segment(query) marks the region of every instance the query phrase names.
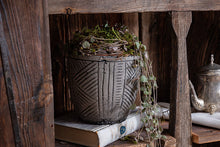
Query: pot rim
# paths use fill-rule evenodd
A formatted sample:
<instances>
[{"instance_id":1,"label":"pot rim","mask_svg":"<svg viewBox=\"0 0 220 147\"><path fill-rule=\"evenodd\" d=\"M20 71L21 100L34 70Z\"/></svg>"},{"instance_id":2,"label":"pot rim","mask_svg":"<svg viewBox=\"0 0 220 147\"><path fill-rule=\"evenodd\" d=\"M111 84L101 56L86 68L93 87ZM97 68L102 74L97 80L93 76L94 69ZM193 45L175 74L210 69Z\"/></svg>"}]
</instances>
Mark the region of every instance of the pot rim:
<instances>
[{"instance_id":1,"label":"pot rim","mask_svg":"<svg viewBox=\"0 0 220 147\"><path fill-rule=\"evenodd\" d=\"M140 57L138 56L129 56L125 57L121 56L123 57L113 56L85 56L80 55L76 56L67 57L70 59L83 60L92 61L101 62L106 61L110 62L113 61L111 62L120 61L131 61L140 59Z\"/></svg>"}]
</instances>

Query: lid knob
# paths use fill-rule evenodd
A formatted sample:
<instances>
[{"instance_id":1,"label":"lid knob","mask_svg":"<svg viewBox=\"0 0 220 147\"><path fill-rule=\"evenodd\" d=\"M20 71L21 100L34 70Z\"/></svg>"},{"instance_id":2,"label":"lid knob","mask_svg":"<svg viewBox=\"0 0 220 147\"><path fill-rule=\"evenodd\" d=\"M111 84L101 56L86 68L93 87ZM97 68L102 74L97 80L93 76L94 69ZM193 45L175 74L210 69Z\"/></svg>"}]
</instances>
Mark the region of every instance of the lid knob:
<instances>
[{"instance_id":1,"label":"lid knob","mask_svg":"<svg viewBox=\"0 0 220 147\"><path fill-rule=\"evenodd\" d=\"M211 65L215 64L214 63L214 56L215 55L211 54Z\"/></svg>"}]
</instances>

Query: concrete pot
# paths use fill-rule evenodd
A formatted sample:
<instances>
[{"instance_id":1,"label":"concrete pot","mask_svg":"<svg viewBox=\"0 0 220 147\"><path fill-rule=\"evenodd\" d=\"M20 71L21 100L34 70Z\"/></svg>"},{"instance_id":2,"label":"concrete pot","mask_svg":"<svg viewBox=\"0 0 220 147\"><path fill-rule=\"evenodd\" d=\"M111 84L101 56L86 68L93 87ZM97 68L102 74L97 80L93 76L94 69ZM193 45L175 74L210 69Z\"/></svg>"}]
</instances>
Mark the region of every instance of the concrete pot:
<instances>
[{"instance_id":1,"label":"concrete pot","mask_svg":"<svg viewBox=\"0 0 220 147\"><path fill-rule=\"evenodd\" d=\"M138 92L139 86L140 67L134 67L135 61L139 57L119 57L100 56L84 57L80 56L78 57L72 57L68 59L68 75L71 97L74 103L74 107L76 111L79 115L81 119L91 123L102 124L111 124L115 123L120 122L126 119L127 115L129 114L130 108L133 104L136 98Z\"/></svg>"}]
</instances>

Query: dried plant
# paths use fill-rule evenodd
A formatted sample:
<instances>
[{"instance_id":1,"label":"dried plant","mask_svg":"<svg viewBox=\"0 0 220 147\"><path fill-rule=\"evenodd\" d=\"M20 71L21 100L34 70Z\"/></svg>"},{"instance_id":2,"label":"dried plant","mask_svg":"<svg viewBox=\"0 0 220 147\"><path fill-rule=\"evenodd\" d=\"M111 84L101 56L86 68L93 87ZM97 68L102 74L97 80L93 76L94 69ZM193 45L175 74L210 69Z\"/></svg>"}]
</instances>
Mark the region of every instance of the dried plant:
<instances>
[{"instance_id":1,"label":"dried plant","mask_svg":"<svg viewBox=\"0 0 220 147\"><path fill-rule=\"evenodd\" d=\"M157 103L157 90L158 86L157 85L156 78L153 73L152 68L152 64L149 58L146 50L146 46L141 43L135 35L129 32L126 26L122 26L118 25L111 27L107 24L101 27L97 26L93 29L84 28L81 32L76 32L73 38L75 39L68 44L69 52L73 56L77 55L90 56L139 56L140 58L135 62L134 66L139 66L141 70L140 83L141 96L142 101L140 109L142 120L141 120L144 124L144 128L141 129L147 132L148 139L151 142L157 140L159 140L164 137L162 134L162 129L160 125L160 120L158 116L159 107ZM143 140L139 132L134 141Z\"/></svg>"}]
</instances>

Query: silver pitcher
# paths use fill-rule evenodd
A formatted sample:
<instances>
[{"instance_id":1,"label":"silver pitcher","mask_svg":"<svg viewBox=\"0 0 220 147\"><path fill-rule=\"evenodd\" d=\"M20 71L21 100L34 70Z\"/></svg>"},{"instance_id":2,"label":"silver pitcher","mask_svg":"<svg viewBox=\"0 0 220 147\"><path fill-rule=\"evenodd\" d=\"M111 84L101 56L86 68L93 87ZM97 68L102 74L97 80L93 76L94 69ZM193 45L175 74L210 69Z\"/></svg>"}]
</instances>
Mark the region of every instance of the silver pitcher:
<instances>
[{"instance_id":1,"label":"silver pitcher","mask_svg":"<svg viewBox=\"0 0 220 147\"><path fill-rule=\"evenodd\" d=\"M214 56L212 53L211 58L211 63L208 65L201 68L201 70L198 75L199 80L198 87L197 94L196 93L195 89L191 81L189 81L191 94L191 100L194 107L199 111L205 111L211 113L209 114L213 114L215 112L220 111L220 65L214 63Z\"/></svg>"}]
</instances>

